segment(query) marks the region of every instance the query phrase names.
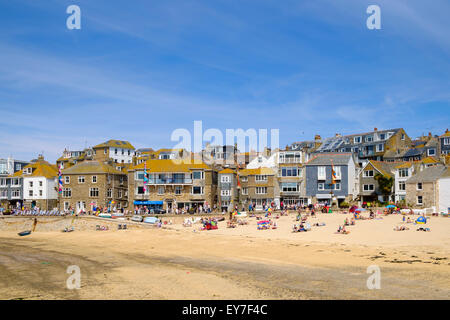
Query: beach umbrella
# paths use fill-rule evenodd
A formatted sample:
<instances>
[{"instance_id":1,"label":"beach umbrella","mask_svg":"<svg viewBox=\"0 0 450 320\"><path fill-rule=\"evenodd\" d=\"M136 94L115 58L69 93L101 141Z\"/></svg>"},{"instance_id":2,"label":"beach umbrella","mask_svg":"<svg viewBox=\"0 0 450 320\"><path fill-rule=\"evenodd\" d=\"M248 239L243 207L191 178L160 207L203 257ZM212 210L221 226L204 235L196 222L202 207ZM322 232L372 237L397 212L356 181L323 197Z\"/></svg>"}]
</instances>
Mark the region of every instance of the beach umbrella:
<instances>
[{"instance_id":1,"label":"beach umbrella","mask_svg":"<svg viewBox=\"0 0 450 320\"><path fill-rule=\"evenodd\" d=\"M361 212L368 211L366 209L362 208L357 208L356 210L355 208L355 212Z\"/></svg>"},{"instance_id":2,"label":"beach umbrella","mask_svg":"<svg viewBox=\"0 0 450 320\"><path fill-rule=\"evenodd\" d=\"M396 208L396 206L391 204L392 205L387 205L386 208Z\"/></svg>"}]
</instances>

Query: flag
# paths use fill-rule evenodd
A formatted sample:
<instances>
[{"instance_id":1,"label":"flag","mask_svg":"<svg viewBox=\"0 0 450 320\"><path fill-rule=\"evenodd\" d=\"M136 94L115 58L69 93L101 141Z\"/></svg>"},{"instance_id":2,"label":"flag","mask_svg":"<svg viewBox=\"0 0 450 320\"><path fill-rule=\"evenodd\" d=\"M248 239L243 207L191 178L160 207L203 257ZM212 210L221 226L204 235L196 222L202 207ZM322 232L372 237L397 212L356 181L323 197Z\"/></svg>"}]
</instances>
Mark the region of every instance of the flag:
<instances>
[{"instance_id":1,"label":"flag","mask_svg":"<svg viewBox=\"0 0 450 320\"><path fill-rule=\"evenodd\" d=\"M62 188L63 184L62 179L61 166L58 166L58 174L59 184L58 193L61 194L62 192Z\"/></svg>"},{"instance_id":2,"label":"flag","mask_svg":"<svg viewBox=\"0 0 450 320\"><path fill-rule=\"evenodd\" d=\"M331 162L331 185L337 184L336 183L336 172L334 168L334 165L332 160L330 160Z\"/></svg>"},{"instance_id":3,"label":"flag","mask_svg":"<svg viewBox=\"0 0 450 320\"><path fill-rule=\"evenodd\" d=\"M146 185L148 182L148 177L146 167L146 162L144 162L144 185L143 189L145 194L146 190Z\"/></svg>"}]
</instances>

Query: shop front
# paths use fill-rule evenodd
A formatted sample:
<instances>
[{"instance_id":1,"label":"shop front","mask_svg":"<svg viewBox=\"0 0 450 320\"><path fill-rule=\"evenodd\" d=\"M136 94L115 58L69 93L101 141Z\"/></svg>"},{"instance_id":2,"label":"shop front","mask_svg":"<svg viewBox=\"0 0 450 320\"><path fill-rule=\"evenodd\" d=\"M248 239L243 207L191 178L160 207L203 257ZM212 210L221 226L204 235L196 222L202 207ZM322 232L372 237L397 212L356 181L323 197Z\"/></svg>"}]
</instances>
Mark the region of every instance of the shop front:
<instances>
[{"instance_id":1,"label":"shop front","mask_svg":"<svg viewBox=\"0 0 450 320\"><path fill-rule=\"evenodd\" d=\"M151 201L135 200L134 202L135 210L139 212L153 212L156 210L162 210L163 208L163 201Z\"/></svg>"}]
</instances>

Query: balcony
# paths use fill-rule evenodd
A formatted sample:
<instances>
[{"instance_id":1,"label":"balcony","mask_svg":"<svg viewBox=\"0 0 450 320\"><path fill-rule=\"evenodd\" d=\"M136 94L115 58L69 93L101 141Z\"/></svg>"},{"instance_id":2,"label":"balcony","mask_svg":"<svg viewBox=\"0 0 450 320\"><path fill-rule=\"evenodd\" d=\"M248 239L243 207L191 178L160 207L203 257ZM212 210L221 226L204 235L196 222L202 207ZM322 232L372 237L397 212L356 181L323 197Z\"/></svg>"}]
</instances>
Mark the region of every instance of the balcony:
<instances>
[{"instance_id":1,"label":"balcony","mask_svg":"<svg viewBox=\"0 0 450 320\"><path fill-rule=\"evenodd\" d=\"M288 164L290 163L297 164L301 163L301 158L299 157L295 157L297 158L280 158L279 160L279 164Z\"/></svg>"},{"instance_id":2,"label":"balcony","mask_svg":"<svg viewBox=\"0 0 450 320\"><path fill-rule=\"evenodd\" d=\"M178 178L166 178L162 179L148 179L150 180L146 183L149 185L153 185L151 184L157 185L176 184L180 184L182 185L187 184L191 184L193 183L193 179L187 178L182 179Z\"/></svg>"}]
</instances>

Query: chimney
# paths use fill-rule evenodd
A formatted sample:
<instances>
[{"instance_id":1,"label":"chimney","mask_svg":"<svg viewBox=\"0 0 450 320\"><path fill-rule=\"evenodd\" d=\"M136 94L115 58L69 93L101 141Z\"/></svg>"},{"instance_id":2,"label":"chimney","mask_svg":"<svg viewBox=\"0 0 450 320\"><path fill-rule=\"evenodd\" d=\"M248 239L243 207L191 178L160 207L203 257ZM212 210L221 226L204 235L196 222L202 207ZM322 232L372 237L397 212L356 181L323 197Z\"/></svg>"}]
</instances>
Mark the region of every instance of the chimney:
<instances>
[{"instance_id":1,"label":"chimney","mask_svg":"<svg viewBox=\"0 0 450 320\"><path fill-rule=\"evenodd\" d=\"M432 137L432 133L430 131L428 135L430 137Z\"/></svg>"},{"instance_id":2,"label":"chimney","mask_svg":"<svg viewBox=\"0 0 450 320\"><path fill-rule=\"evenodd\" d=\"M379 130L375 127L374 130L375 131Z\"/></svg>"},{"instance_id":3,"label":"chimney","mask_svg":"<svg viewBox=\"0 0 450 320\"><path fill-rule=\"evenodd\" d=\"M321 136L319 135L315 135L315 138L313 139L317 140L321 140Z\"/></svg>"}]
</instances>

